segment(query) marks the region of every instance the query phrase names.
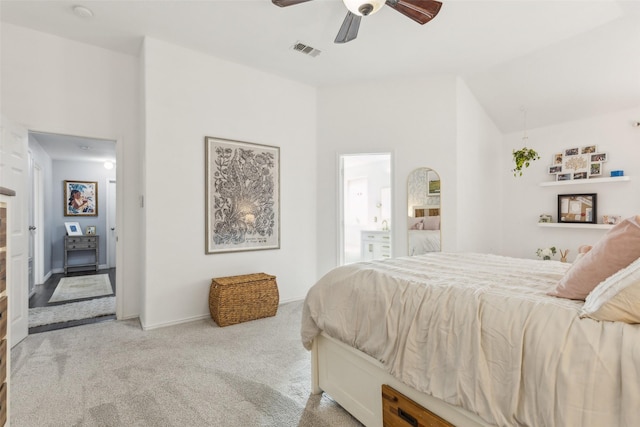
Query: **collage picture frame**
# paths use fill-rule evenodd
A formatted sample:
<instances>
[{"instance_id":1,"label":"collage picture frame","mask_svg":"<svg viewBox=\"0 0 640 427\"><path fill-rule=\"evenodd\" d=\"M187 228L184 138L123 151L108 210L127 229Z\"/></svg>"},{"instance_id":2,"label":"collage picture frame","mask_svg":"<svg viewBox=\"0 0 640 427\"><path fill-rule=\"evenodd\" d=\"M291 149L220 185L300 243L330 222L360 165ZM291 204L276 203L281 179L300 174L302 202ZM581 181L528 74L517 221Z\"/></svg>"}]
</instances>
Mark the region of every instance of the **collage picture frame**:
<instances>
[{"instance_id":1,"label":"collage picture frame","mask_svg":"<svg viewBox=\"0 0 640 427\"><path fill-rule=\"evenodd\" d=\"M555 176L555 181L561 181L587 179L604 175L603 167L603 163L608 160L608 154L605 152L599 152L596 145L591 145L566 149L562 152L554 154L552 163L548 168L548 173Z\"/></svg>"}]
</instances>

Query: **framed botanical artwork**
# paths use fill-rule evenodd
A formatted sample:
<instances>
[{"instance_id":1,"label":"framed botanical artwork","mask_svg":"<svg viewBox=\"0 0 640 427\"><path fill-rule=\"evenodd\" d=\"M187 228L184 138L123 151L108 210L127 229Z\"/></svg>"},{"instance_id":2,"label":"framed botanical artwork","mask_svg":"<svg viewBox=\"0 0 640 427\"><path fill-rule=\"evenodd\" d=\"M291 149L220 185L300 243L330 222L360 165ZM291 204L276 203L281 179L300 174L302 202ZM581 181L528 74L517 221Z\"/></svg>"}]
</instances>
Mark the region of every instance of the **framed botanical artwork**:
<instances>
[{"instance_id":1,"label":"framed botanical artwork","mask_svg":"<svg viewBox=\"0 0 640 427\"><path fill-rule=\"evenodd\" d=\"M82 234L82 230L78 222L65 222L65 226L67 233L67 235L72 236L81 236Z\"/></svg>"},{"instance_id":2,"label":"framed botanical artwork","mask_svg":"<svg viewBox=\"0 0 640 427\"><path fill-rule=\"evenodd\" d=\"M588 193L586 194L568 194L558 195L558 205L557 210L559 223L591 223L595 224L597 221L597 193Z\"/></svg>"},{"instance_id":3,"label":"framed botanical artwork","mask_svg":"<svg viewBox=\"0 0 640 427\"><path fill-rule=\"evenodd\" d=\"M78 181L64 180L64 216L98 216L98 183L90 181Z\"/></svg>"},{"instance_id":4,"label":"framed botanical artwork","mask_svg":"<svg viewBox=\"0 0 640 427\"><path fill-rule=\"evenodd\" d=\"M279 147L244 142L205 136L205 156L206 180L205 184L206 210L206 238L205 253L209 254L239 251L274 249L280 248L280 172Z\"/></svg>"}]
</instances>

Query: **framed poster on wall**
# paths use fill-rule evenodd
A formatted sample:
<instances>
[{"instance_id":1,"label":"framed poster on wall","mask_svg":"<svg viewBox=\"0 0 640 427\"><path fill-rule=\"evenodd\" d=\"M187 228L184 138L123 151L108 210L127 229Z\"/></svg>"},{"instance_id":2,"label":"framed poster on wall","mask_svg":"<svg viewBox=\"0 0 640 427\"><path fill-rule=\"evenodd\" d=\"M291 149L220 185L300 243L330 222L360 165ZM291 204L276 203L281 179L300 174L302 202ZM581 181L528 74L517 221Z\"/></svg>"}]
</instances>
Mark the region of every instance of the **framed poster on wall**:
<instances>
[{"instance_id":1,"label":"framed poster on wall","mask_svg":"<svg viewBox=\"0 0 640 427\"><path fill-rule=\"evenodd\" d=\"M205 184L206 208L206 244L205 253L209 254L227 252L272 249L280 249L280 205L279 188L280 180L279 147L255 144L212 137L205 137L206 180Z\"/></svg>"},{"instance_id":2,"label":"framed poster on wall","mask_svg":"<svg viewBox=\"0 0 640 427\"><path fill-rule=\"evenodd\" d=\"M91 181L78 181L64 180L64 216L98 216L98 183Z\"/></svg>"}]
</instances>

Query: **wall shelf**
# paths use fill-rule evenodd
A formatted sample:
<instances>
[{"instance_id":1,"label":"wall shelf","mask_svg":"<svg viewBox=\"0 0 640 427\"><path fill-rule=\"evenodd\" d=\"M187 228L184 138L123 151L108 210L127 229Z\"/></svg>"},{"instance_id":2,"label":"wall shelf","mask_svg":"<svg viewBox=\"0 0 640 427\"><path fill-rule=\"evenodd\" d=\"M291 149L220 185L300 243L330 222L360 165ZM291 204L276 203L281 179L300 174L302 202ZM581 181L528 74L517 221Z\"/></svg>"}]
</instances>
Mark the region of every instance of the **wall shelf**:
<instances>
[{"instance_id":1,"label":"wall shelf","mask_svg":"<svg viewBox=\"0 0 640 427\"><path fill-rule=\"evenodd\" d=\"M607 224L595 224L587 223L583 224L579 223L538 223L538 227L561 228L570 228L593 229L609 229L613 227L613 225Z\"/></svg>"},{"instance_id":2,"label":"wall shelf","mask_svg":"<svg viewBox=\"0 0 640 427\"><path fill-rule=\"evenodd\" d=\"M542 182L538 185L543 186L559 186L570 185L589 184L604 183L623 182L632 180L630 176L622 176L618 177L614 177L594 178L579 180L553 181L547 182Z\"/></svg>"}]
</instances>

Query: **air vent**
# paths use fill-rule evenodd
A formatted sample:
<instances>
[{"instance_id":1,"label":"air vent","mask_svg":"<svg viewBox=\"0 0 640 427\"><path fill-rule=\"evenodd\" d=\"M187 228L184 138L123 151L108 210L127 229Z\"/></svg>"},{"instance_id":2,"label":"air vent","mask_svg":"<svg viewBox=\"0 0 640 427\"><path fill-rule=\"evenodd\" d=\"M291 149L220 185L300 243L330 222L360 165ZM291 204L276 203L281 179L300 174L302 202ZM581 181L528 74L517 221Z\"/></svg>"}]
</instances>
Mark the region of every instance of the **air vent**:
<instances>
[{"instance_id":1,"label":"air vent","mask_svg":"<svg viewBox=\"0 0 640 427\"><path fill-rule=\"evenodd\" d=\"M314 57L318 56L321 52L321 51L298 41L292 47L293 50L298 51L309 56Z\"/></svg>"}]
</instances>

